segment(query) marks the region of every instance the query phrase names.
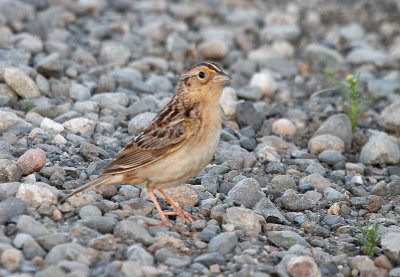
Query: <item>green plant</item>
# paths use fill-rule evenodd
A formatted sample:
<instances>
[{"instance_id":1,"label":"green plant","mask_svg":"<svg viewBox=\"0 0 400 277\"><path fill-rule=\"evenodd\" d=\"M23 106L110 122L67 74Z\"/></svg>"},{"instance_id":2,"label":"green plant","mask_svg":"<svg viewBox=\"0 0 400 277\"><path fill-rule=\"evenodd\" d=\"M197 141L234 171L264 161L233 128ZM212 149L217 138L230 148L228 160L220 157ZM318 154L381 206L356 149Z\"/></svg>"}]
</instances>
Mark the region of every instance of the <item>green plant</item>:
<instances>
[{"instance_id":1,"label":"green plant","mask_svg":"<svg viewBox=\"0 0 400 277\"><path fill-rule=\"evenodd\" d=\"M378 223L376 223L372 224L371 222L367 221L366 226L362 227L358 227L358 228L361 232L361 233L358 238L357 237L358 241L362 246L362 251L370 257L372 258L374 256L375 252L375 245L376 247L380 240L380 237L378 233Z\"/></svg>"},{"instance_id":2,"label":"green plant","mask_svg":"<svg viewBox=\"0 0 400 277\"><path fill-rule=\"evenodd\" d=\"M334 79L338 72L339 71L328 66L327 65L324 69L324 72L327 77L328 77L328 81L329 83L333 83L334 81Z\"/></svg>"},{"instance_id":3,"label":"green plant","mask_svg":"<svg viewBox=\"0 0 400 277\"><path fill-rule=\"evenodd\" d=\"M344 98L343 107L349 117L351 122L352 132L354 133L356 128L358 125L360 117L366 112L365 103L367 100L367 96L362 94L360 88L359 75L356 79L351 73L346 76L346 82L337 82L338 87L340 88L343 94Z\"/></svg>"},{"instance_id":4,"label":"green plant","mask_svg":"<svg viewBox=\"0 0 400 277\"><path fill-rule=\"evenodd\" d=\"M26 112L27 112L32 109L34 105L33 104L31 101L24 99L25 100L21 100L20 103L21 108Z\"/></svg>"}]
</instances>

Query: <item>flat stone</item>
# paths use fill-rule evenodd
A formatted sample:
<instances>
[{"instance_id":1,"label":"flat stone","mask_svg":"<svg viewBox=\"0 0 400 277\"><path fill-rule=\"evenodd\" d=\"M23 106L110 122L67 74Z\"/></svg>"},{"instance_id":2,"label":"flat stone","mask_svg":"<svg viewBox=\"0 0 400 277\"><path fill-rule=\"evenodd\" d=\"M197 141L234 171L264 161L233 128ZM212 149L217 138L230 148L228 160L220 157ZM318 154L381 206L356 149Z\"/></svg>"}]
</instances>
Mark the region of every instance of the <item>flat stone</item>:
<instances>
[{"instance_id":1,"label":"flat stone","mask_svg":"<svg viewBox=\"0 0 400 277\"><path fill-rule=\"evenodd\" d=\"M223 232L225 233L220 233L220 234L211 239L208 245L208 252L218 252L223 254L227 254L234 250L238 243L238 239L236 234L233 232Z\"/></svg>"},{"instance_id":2,"label":"flat stone","mask_svg":"<svg viewBox=\"0 0 400 277\"><path fill-rule=\"evenodd\" d=\"M27 99L36 98L40 96L40 92L36 84L27 74L20 70L16 68L8 68L4 69L4 78L6 82L17 94L23 98Z\"/></svg>"},{"instance_id":3,"label":"flat stone","mask_svg":"<svg viewBox=\"0 0 400 277\"><path fill-rule=\"evenodd\" d=\"M299 244L308 247L309 245L305 239L298 234L292 231L271 231L267 233L268 239L275 245L279 247L284 247L285 249L289 249L292 245Z\"/></svg>"},{"instance_id":4,"label":"flat stone","mask_svg":"<svg viewBox=\"0 0 400 277\"><path fill-rule=\"evenodd\" d=\"M25 213L27 209L27 206L25 202L18 198L14 197L10 197L0 202L0 224L4 224L6 223L12 218L16 216L21 215Z\"/></svg>"},{"instance_id":5,"label":"flat stone","mask_svg":"<svg viewBox=\"0 0 400 277\"><path fill-rule=\"evenodd\" d=\"M223 218L223 222L226 224L231 224L235 226L241 227L247 230L255 231L256 232L260 232L261 230L261 224L264 220L264 218L259 215L255 214L252 210L244 208L236 207L231 207L226 210L226 213Z\"/></svg>"},{"instance_id":6,"label":"flat stone","mask_svg":"<svg viewBox=\"0 0 400 277\"><path fill-rule=\"evenodd\" d=\"M38 182L36 183L22 183L19 187L16 197L17 197L25 201L27 204L29 206L37 208L44 203L49 205L53 205L57 203L58 197L58 191L56 188L45 183Z\"/></svg>"},{"instance_id":7,"label":"flat stone","mask_svg":"<svg viewBox=\"0 0 400 277\"><path fill-rule=\"evenodd\" d=\"M88 251L89 249L82 246L76 243L64 243L53 247L44 260L48 263L55 265L64 260L77 261L87 265L91 264L88 255Z\"/></svg>"},{"instance_id":8,"label":"flat stone","mask_svg":"<svg viewBox=\"0 0 400 277\"><path fill-rule=\"evenodd\" d=\"M259 184L255 179L251 178L246 178L237 183L229 192L228 195L232 200L237 201L242 204L247 208L252 208L261 198L265 197L265 193L261 190L261 186Z\"/></svg>"}]
</instances>

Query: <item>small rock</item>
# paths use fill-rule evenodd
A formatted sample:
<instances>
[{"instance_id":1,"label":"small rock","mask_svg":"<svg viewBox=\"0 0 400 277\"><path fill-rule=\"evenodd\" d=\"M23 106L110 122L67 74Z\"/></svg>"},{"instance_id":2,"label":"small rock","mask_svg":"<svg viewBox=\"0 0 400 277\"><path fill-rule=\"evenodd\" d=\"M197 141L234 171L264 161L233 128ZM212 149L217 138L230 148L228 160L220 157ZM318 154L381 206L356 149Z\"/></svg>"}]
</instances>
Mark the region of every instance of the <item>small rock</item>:
<instances>
[{"instance_id":1,"label":"small rock","mask_svg":"<svg viewBox=\"0 0 400 277\"><path fill-rule=\"evenodd\" d=\"M322 135L318 135L311 138L308 144L308 147L311 153L317 155L326 150L333 150L342 153L345 151L345 144L343 140L337 136L335 135L328 134L324 134Z\"/></svg>"},{"instance_id":2,"label":"small rock","mask_svg":"<svg viewBox=\"0 0 400 277\"><path fill-rule=\"evenodd\" d=\"M284 208L290 211L299 211L308 210L314 207L314 203L307 195L299 194L292 190L293 189L288 189L280 198L282 204Z\"/></svg>"},{"instance_id":3,"label":"small rock","mask_svg":"<svg viewBox=\"0 0 400 277\"><path fill-rule=\"evenodd\" d=\"M342 201L345 199L343 194L332 188L329 187L324 190L324 198L329 201L333 202L337 202Z\"/></svg>"},{"instance_id":4,"label":"small rock","mask_svg":"<svg viewBox=\"0 0 400 277\"><path fill-rule=\"evenodd\" d=\"M69 90L69 94L71 98L77 101L81 101L89 99L91 95L90 89L80 84L72 84Z\"/></svg>"},{"instance_id":5,"label":"small rock","mask_svg":"<svg viewBox=\"0 0 400 277\"><path fill-rule=\"evenodd\" d=\"M137 262L133 261L123 261L122 264L121 272L127 277L143 277L145 276L143 271L141 267Z\"/></svg>"},{"instance_id":6,"label":"small rock","mask_svg":"<svg viewBox=\"0 0 400 277\"><path fill-rule=\"evenodd\" d=\"M17 94L23 98L27 99L36 98L40 96L40 92L36 84L27 74L20 70L16 68L8 68L4 69L4 78L6 82Z\"/></svg>"},{"instance_id":7,"label":"small rock","mask_svg":"<svg viewBox=\"0 0 400 277\"><path fill-rule=\"evenodd\" d=\"M245 87L237 91L237 95L240 99L241 98L252 101L256 101L261 99L262 97L262 92L260 87L256 86L252 87Z\"/></svg>"},{"instance_id":8,"label":"small rock","mask_svg":"<svg viewBox=\"0 0 400 277\"><path fill-rule=\"evenodd\" d=\"M173 199L180 205L188 205L192 206L196 205L199 201L199 195L197 191L191 187L187 185L180 185L180 186L172 188L166 189L167 194Z\"/></svg>"},{"instance_id":9,"label":"small rock","mask_svg":"<svg viewBox=\"0 0 400 277\"><path fill-rule=\"evenodd\" d=\"M213 253L207 253L196 257L193 261L193 262L198 263L200 263L206 266L210 266L214 264L218 264L221 265L225 264L225 260L224 256L220 253L219 252L215 252Z\"/></svg>"},{"instance_id":10,"label":"small rock","mask_svg":"<svg viewBox=\"0 0 400 277\"><path fill-rule=\"evenodd\" d=\"M125 220L121 221L115 226L114 231L114 236L119 237L124 240L131 239L133 239L142 243L147 246L152 244L154 242L154 238L148 233L147 229L138 223L128 220Z\"/></svg>"},{"instance_id":11,"label":"small rock","mask_svg":"<svg viewBox=\"0 0 400 277\"><path fill-rule=\"evenodd\" d=\"M20 250L12 248L4 251L1 256L1 263L2 265L5 269L10 271L13 272L18 270L21 262L23 258L23 256Z\"/></svg>"},{"instance_id":12,"label":"small rock","mask_svg":"<svg viewBox=\"0 0 400 277\"><path fill-rule=\"evenodd\" d=\"M232 200L237 201L242 204L247 208L252 208L261 198L265 197L265 195L261 189L261 187L257 181L255 179L251 178L245 178L239 182L229 191L228 195Z\"/></svg>"},{"instance_id":13,"label":"small rock","mask_svg":"<svg viewBox=\"0 0 400 277\"><path fill-rule=\"evenodd\" d=\"M234 119L236 116L236 111L237 99L236 92L233 88L229 87L225 87L222 92L222 94L220 98L219 103L222 113L223 117L227 119Z\"/></svg>"},{"instance_id":14,"label":"small rock","mask_svg":"<svg viewBox=\"0 0 400 277\"><path fill-rule=\"evenodd\" d=\"M236 207L231 207L226 210L226 214L224 215L223 220L224 224L231 224L235 226L241 227L247 230L255 231L256 232L260 232L261 230L261 223L259 223L265 220L260 216L254 213L252 210L244 208Z\"/></svg>"},{"instance_id":15,"label":"small rock","mask_svg":"<svg viewBox=\"0 0 400 277\"><path fill-rule=\"evenodd\" d=\"M368 196L365 203L363 203L363 208L367 210L369 212L376 212L380 210L382 206L382 197L375 195L372 195Z\"/></svg>"},{"instance_id":16,"label":"small rock","mask_svg":"<svg viewBox=\"0 0 400 277\"><path fill-rule=\"evenodd\" d=\"M130 134L137 135L145 130L150 124L156 115L155 113L150 112L147 112L140 114L131 119L128 124L128 130Z\"/></svg>"},{"instance_id":17,"label":"small rock","mask_svg":"<svg viewBox=\"0 0 400 277\"><path fill-rule=\"evenodd\" d=\"M271 180L271 188L279 191L284 192L289 189L296 190L297 190L297 188L295 180L289 175L275 175Z\"/></svg>"},{"instance_id":18,"label":"small rock","mask_svg":"<svg viewBox=\"0 0 400 277\"><path fill-rule=\"evenodd\" d=\"M369 269L365 269L361 270L360 277L377 277L375 276L382 277L387 277L388 275L387 271L385 269L379 268L367 268Z\"/></svg>"},{"instance_id":19,"label":"small rock","mask_svg":"<svg viewBox=\"0 0 400 277\"><path fill-rule=\"evenodd\" d=\"M342 154L334 150L325 150L318 155L318 159L322 162L324 162L328 164L329 165L333 165L337 163L346 159Z\"/></svg>"},{"instance_id":20,"label":"small rock","mask_svg":"<svg viewBox=\"0 0 400 277\"><path fill-rule=\"evenodd\" d=\"M37 71L43 75L47 77L59 77L62 75L63 71L63 64L61 60L60 55L59 53L53 53L39 61L39 62L36 66Z\"/></svg>"},{"instance_id":21,"label":"small rock","mask_svg":"<svg viewBox=\"0 0 400 277\"><path fill-rule=\"evenodd\" d=\"M345 114L337 114L330 117L325 121L321 125L315 133L314 137L319 135L328 134L336 136L340 138L344 141L346 149L350 149L353 137L351 126L350 118ZM334 148L330 149L336 150L342 153L344 151L340 151Z\"/></svg>"},{"instance_id":22,"label":"small rock","mask_svg":"<svg viewBox=\"0 0 400 277\"><path fill-rule=\"evenodd\" d=\"M267 233L268 239L275 245L279 247L284 247L285 249L289 249L292 245L299 244L308 247L309 245L305 239L298 234L292 231L271 231Z\"/></svg>"},{"instance_id":23,"label":"small rock","mask_svg":"<svg viewBox=\"0 0 400 277\"><path fill-rule=\"evenodd\" d=\"M358 255L350 259L350 264L352 268L352 269L356 269L359 271L370 268L374 268L374 262L367 256L362 255Z\"/></svg>"},{"instance_id":24,"label":"small rock","mask_svg":"<svg viewBox=\"0 0 400 277\"><path fill-rule=\"evenodd\" d=\"M113 235L110 234L106 234L92 239L89 241L89 246L95 249L102 251L115 251L118 247L118 246Z\"/></svg>"},{"instance_id":25,"label":"small rock","mask_svg":"<svg viewBox=\"0 0 400 277\"><path fill-rule=\"evenodd\" d=\"M281 213L268 198L264 197L265 198L261 198L259 202L255 205L254 210L255 213L262 215L265 219L267 223L272 223L285 224L289 225L290 223L286 219Z\"/></svg>"},{"instance_id":26,"label":"small rock","mask_svg":"<svg viewBox=\"0 0 400 277\"><path fill-rule=\"evenodd\" d=\"M53 205L57 203L58 195L58 191L56 188L45 183L38 182L36 183L22 183L19 187L16 197L17 197L25 201L27 204L29 206L37 208L44 203L49 205Z\"/></svg>"},{"instance_id":27,"label":"small rock","mask_svg":"<svg viewBox=\"0 0 400 277\"><path fill-rule=\"evenodd\" d=\"M233 232L225 232L218 235L211 239L208 246L208 252L218 252L223 254L227 254L234 250L238 243L238 239L235 233Z\"/></svg>"},{"instance_id":28,"label":"small rock","mask_svg":"<svg viewBox=\"0 0 400 277\"><path fill-rule=\"evenodd\" d=\"M229 50L228 46L221 40L216 39L214 40L210 40L202 42L199 46L199 50L200 54L206 58L206 59L217 60L223 59L227 54Z\"/></svg>"},{"instance_id":29,"label":"small rock","mask_svg":"<svg viewBox=\"0 0 400 277\"><path fill-rule=\"evenodd\" d=\"M142 266L152 266L154 263L154 258L151 254L138 244L137 244L130 246L127 250L127 255L128 259L136 262Z\"/></svg>"},{"instance_id":30,"label":"small rock","mask_svg":"<svg viewBox=\"0 0 400 277\"><path fill-rule=\"evenodd\" d=\"M293 277L320 277L321 273L318 267L318 266L312 257L306 256L296 256L298 257L294 257L289 260L287 268L288 268L288 273Z\"/></svg>"},{"instance_id":31,"label":"small rock","mask_svg":"<svg viewBox=\"0 0 400 277\"><path fill-rule=\"evenodd\" d=\"M20 167L17 162L6 159L0 159L0 183L15 182L19 181L21 177L22 173L22 171Z\"/></svg>"},{"instance_id":32,"label":"small rock","mask_svg":"<svg viewBox=\"0 0 400 277\"><path fill-rule=\"evenodd\" d=\"M21 156L19 157L17 161L21 169L22 173L22 175L28 175L34 172L36 172L43 168L46 162L46 155L45 151L39 148L35 148L37 149L31 149L27 151Z\"/></svg>"},{"instance_id":33,"label":"small rock","mask_svg":"<svg viewBox=\"0 0 400 277\"><path fill-rule=\"evenodd\" d=\"M306 173L311 174L317 174L324 175L326 174L326 170L325 169L320 163L316 162L312 162L305 170ZM326 149L325 151L327 151Z\"/></svg>"},{"instance_id":34,"label":"small rock","mask_svg":"<svg viewBox=\"0 0 400 277\"><path fill-rule=\"evenodd\" d=\"M282 25L278 24L273 24L275 25L271 25L264 27L261 34L264 39L269 41L272 40L287 40L291 41L295 40L300 36L301 32L300 28L297 25L293 24Z\"/></svg>"},{"instance_id":35,"label":"small rock","mask_svg":"<svg viewBox=\"0 0 400 277\"><path fill-rule=\"evenodd\" d=\"M299 185L304 184L310 184L314 185L315 189L319 192L323 193L325 189L332 186L333 184L331 181L325 178L321 175L317 173L315 173L302 178L299 181Z\"/></svg>"},{"instance_id":36,"label":"small rock","mask_svg":"<svg viewBox=\"0 0 400 277\"><path fill-rule=\"evenodd\" d=\"M382 254L377 257L374 262L375 264L378 268L382 268L389 272L392 268L392 266L388 257Z\"/></svg>"},{"instance_id":37,"label":"small rock","mask_svg":"<svg viewBox=\"0 0 400 277\"><path fill-rule=\"evenodd\" d=\"M367 143L363 147L360 154L360 162L364 164L370 164L374 165L379 164L395 164L399 163L400 159L400 147L388 139L383 137L371 137Z\"/></svg>"},{"instance_id":38,"label":"small rock","mask_svg":"<svg viewBox=\"0 0 400 277\"><path fill-rule=\"evenodd\" d=\"M19 217L16 228L20 232L29 234L35 238L44 235L50 235L50 231L40 223L36 221L31 217L26 215L23 215Z\"/></svg>"},{"instance_id":39,"label":"small rock","mask_svg":"<svg viewBox=\"0 0 400 277\"><path fill-rule=\"evenodd\" d=\"M296 127L295 126L290 120L283 118L274 122L272 126L272 131L277 134L282 135L286 135L291 136L295 135L296 131Z\"/></svg>"},{"instance_id":40,"label":"small rock","mask_svg":"<svg viewBox=\"0 0 400 277\"><path fill-rule=\"evenodd\" d=\"M344 60L340 53L334 50L318 44L313 43L307 46L305 50L305 55L308 62L314 70L323 70L328 67L334 70L338 69L343 65Z\"/></svg>"},{"instance_id":41,"label":"small rock","mask_svg":"<svg viewBox=\"0 0 400 277\"><path fill-rule=\"evenodd\" d=\"M81 117L79 118L74 118L67 121L63 123L63 127L75 133L79 133L82 134L86 133L90 131L94 131L96 123L95 121L85 118Z\"/></svg>"},{"instance_id":42,"label":"small rock","mask_svg":"<svg viewBox=\"0 0 400 277\"><path fill-rule=\"evenodd\" d=\"M127 46L124 45L117 42L111 41L107 41L102 43L102 46L100 52L99 59L101 63L119 66L126 64L129 60L131 55L130 50Z\"/></svg>"},{"instance_id":43,"label":"small rock","mask_svg":"<svg viewBox=\"0 0 400 277\"><path fill-rule=\"evenodd\" d=\"M389 232L389 233L384 234L381 239L381 245L383 250L385 254L390 260L396 264L400 264L400 242L399 244L400 238L400 233L393 232Z\"/></svg>"},{"instance_id":44,"label":"small rock","mask_svg":"<svg viewBox=\"0 0 400 277\"><path fill-rule=\"evenodd\" d=\"M56 265L60 262L64 260L75 261L88 265L90 264L89 255L89 249L82 246L76 243L64 243L53 247L46 257L45 261L50 264Z\"/></svg>"},{"instance_id":45,"label":"small rock","mask_svg":"<svg viewBox=\"0 0 400 277\"><path fill-rule=\"evenodd\" d=\"M87 217L94 216L101 216L102 214L100 209L93 205L85 205L87 206L83 206L79 211L79 215L82 219Z\"/></svg>"},{"instance_id":46,"label":"small rock","mask_svg":"<svg viewBox=\"0 0 400 277\"><path fill-rule=\"evenodd\" d=\"M390 194L394 196L396 195L400 195L400 181L394 181L387 184L387 189L389 190Z\"/></svg>"},{"instance_id":47,"label":"small rock","mask_svg":"<svg viewBox=\"0 0 400 277\"><path fill-rule=\"evenodd\" d=\"M14 197L10 197L0 202L0 224L4 224L6 223L12 218L16 216L21 215L25 213L27 209L27 206L25 202L18 198Z\"/></svg>"},{"instance_id":48,"label":"small rock","mask_svg":"<svg viewBox=\"0 0 400 277\"><path fill-rule=\"evenodd\" d=\"M270 73L266 72L260 72L262 73L257 73L252 76L249 86L252 87L259 87L261 90L263 96L273 97L276 90L278 86L274 78Z\"/></svg>"},{"instance_id":49,"label":"small rock","mask_svg":"<svg viewBox=\"0 0 400 277\"><path fill-rule=\"evenodd\" d=\"M386 53L372 49L359 49L359 48L350 52L346 58L346 59L350 64L355 65L359 65L367 63L373 64L378 67L389 67L393 66L393 64L390 58Z\"/></svg>"},{"instance_id":50,"label":"small rock","mask_svg":"<svg viewBox=\"0 0 400 277\"><path fill-rule=\"evenodd\" d=\"M362 27L357 23L354 23L341 27L340 32L340 36L344 39L348 41L356 40L361 39L364 37L365 33Z\"/></svg>"},{"instance_id":51,"label":"small rock","mask_svg":"<svg viewBox=\"0 0 400 277\"><path fill-rule=\"evenodd\" d=\"M64 127L60 124L54 121L53 120L46 117L45 119L44 117L40 124L40 128L44 130L53 130L60 133L64 131Z\"/></svg>"}]
</instances>

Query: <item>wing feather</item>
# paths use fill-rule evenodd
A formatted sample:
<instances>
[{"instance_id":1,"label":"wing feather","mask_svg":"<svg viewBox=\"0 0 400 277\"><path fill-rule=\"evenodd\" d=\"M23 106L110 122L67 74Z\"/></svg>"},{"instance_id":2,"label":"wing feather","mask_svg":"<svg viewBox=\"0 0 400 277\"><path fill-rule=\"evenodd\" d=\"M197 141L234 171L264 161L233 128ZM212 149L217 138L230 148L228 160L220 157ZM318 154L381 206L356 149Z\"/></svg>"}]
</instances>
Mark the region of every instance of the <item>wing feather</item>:
<instances>
[{"instance_id":1,"label":"wing feather","mask_svg":"<svg viewBox=\"0 0 400 277\"><path fill-rule=\"evenodd\" d=\"M145 131L137 136L134 140L127 144L104 169L104 173L108 173L112 174L124 172L136 169L154 162L158 160L167 154L174 152L184 145L187 140L193 135L196 122L194 119L196 105L192 105L191 107L184 109L177 107L173 111L163 110L159 114ZM170 105L169 110L174 109Z\"/></svg>"}]
</instances>

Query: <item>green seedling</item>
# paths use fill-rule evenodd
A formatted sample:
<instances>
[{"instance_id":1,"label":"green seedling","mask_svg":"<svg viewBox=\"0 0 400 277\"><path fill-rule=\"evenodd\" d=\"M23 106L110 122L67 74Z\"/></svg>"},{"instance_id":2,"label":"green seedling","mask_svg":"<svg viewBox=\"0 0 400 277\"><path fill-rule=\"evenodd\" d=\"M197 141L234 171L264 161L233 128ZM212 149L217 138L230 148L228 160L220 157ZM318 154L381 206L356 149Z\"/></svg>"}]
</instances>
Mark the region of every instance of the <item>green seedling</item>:
<instances>
[{"instance_id":1,"label":"green seedling","mask_svg":"<svg viewBox=\"0 0 400 277\"><path fill-rule=\"evenodd\" d=\"M21 107L25 112L25 113L32 109L34 105L33 104L31 101L27 100L22 100L18 103L20 103Z\"/></svg>"},{"instance_id":2,"label":"green seedling","mask_svg":"<svg viewBox=\"0 0 400 277\"><path fill-rule=\"evenodd\" d=\"M357 237L358 241L362 246L362 251L367 255L372 258L375 254L375 248L379 242L380 241L380 237L378 233L378 223L376 223L372 224L371 222L367 221L366 226L362 227L358 227L358 228L361 232L361 233L358 238Z\"/></svg>"}]
</instances>

